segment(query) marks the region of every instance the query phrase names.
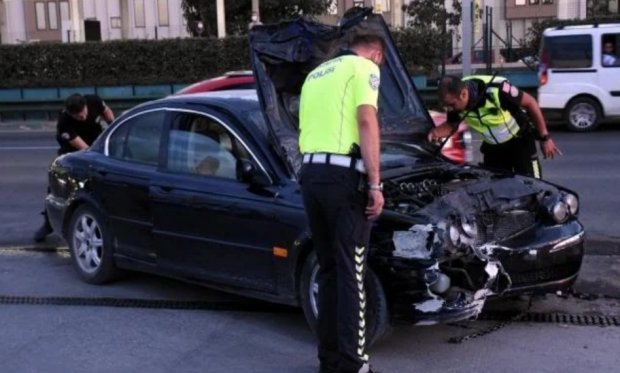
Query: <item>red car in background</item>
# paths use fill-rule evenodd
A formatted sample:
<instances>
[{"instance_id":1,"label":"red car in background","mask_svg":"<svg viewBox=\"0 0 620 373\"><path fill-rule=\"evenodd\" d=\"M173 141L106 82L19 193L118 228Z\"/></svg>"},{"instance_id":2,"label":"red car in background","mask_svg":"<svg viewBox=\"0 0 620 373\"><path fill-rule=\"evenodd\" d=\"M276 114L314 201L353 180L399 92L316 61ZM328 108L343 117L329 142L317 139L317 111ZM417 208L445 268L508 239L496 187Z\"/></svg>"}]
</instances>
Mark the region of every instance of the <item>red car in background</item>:
<instances>
[{"instance_id":1,"label":"red car in background","mask_svg":"<svg viewBox=\"0 0 620 373\"><path fill-rule=\"evenodd\" d=\"M252 71L247 71L234 71L226 73L221 76L201 81L188 86L176 92L175 95L179 95L222 90L247 89L256 89L255 80ZM472 161L473 157L471 141L471 135L466 125L461 123L458 129L446 142L442 150L443 155L455 163L462 164ZM446 119L446 113L431 110L429 113L433 121L436 126L442 124Z\"/></svg>"}]
</instances>

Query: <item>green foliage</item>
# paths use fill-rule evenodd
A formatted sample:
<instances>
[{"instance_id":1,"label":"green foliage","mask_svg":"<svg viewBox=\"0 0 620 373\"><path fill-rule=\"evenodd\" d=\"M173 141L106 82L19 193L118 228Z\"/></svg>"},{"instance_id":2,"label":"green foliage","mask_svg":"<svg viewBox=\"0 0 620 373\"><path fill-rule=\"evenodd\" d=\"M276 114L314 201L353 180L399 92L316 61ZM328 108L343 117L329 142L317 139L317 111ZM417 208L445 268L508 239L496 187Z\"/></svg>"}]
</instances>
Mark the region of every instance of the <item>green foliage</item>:
<instances>
[{"instance_id":1,"label":"green foliage","mask_svg":"<svg viewBox=\"0 0 620 373\"><path fill-rule=\"evenodd\" d=\"M0 45L0 87L44 87L93 85L100 86L111 85L144 84L189 83L218 75L231 70L246 69L250 67L249 61L248 42L246 37L229 37L225 39L208 38L153 40L141 40L77 43L46 43L19 45Z\"/></svg>"},{"instance_id":2,"label":"green foliage","mask_svg":"<svg viewBox=\"0 0 620 373\"><path fill-rule=\"evenodd\" d=\"M293 19L302 15L310 16L324 14L331 4L331 0L260 0L260 18L263 23L277 22L283 19ZM198 35L197 22L201 21L204 28L201 36L217 36L216 1L192 0L183 0L182 7L187 23L188 31L194 36ZM235 35L246 34L252 13L251 0L225 0L226 31L228 35Z\"/></svg>"},{"instance_id":3,"label":"green foliage","mask_svg":"<svg viewBox=\"0 0 620 373\"><path fill-rule=\"evenodd\" d=\"M250 62L247 37L232 36L223 39L211 38L199 38L156 40L143 40L73 43L43 43L19 45L0 45L0 88L39 87L105 86L110 85L189 83L220 75L226 71L250 69ZM410 73L415 74L431 74L441 59L441 45L436 32L428 28L406 28L393 31L392 35Z\"/></svg>"},{"instance_id":4,"label":"green foliage","mask_svg":"<svg viewBox=\"0 0 620 373\"><path fill-rule=\"evenodd\" d=\"M403 5L403 10L412 18L409 22L408 26L419 27L431 27L439 30L443 29L443 26L457 26L461 24L462 6L461 1L453 0L452 3L452 11L446 8L444 0L426 0L422 1L412 1L407 5Z\"/></svg>"}]
</instances>

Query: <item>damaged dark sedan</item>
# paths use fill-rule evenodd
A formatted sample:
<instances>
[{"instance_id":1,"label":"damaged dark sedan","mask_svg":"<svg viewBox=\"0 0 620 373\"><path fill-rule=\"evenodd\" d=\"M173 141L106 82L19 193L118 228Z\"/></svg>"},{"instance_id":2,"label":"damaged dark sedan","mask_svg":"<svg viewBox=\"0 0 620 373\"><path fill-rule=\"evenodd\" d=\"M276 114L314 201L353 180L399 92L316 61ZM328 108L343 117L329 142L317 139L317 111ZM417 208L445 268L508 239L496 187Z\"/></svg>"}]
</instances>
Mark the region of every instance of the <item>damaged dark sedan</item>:
<instances>
[{"instance_id":1,"label":"damaged dark sedan","mask_svg":"<svg viewBox=\"0 0 620 373\"><path fill-rule=\"evenodd\" d=\"M301 306L311 327L315 323L317 291L315 280L318 268L296 178L302 160L297 147L297 115L299 90L307 73L347 43L353 33L369 29L385 36L389 48L382 68L379 107L382 137L381 166L386 201L384 213L374 224L370 248L367 284L370 340L376 340L392 320L423 325L477 317L488 297L554 291L572 286L582 262L584 229L577 219L579 204L577 194L562 187L527 177L497 173L472 166L457 166L447 161L425 137L433 123L406 71L382 18L363 10L349 15L337 26L327 26L304 20L254 27L250 36L252 63L258 86L255 91L230 91L170 97L138 106L122 115L89 150L58 157L50 168L50 188L46 206L54 230L67 240L75 269L86 282L101 283L114 279L119 268L151 272L275 302Z\"/></svg>"}]
</instances>

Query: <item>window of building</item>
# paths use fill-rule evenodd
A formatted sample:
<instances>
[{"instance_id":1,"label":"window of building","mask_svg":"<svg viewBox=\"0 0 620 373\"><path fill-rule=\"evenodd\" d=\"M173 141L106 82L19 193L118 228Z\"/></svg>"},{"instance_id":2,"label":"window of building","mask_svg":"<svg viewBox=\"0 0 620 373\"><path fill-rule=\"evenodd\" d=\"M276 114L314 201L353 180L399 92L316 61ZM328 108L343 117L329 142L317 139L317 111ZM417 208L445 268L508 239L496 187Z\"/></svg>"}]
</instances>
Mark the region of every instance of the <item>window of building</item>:
<instances>
[{"instance_id":1,"label":"window of building","mask_svg":"<svg viewBox=\"0 0 620 373\"><path fill-rule=\"evenodd\" d=\"M539 0L529 0L529 4L531 5L535 5L539 4Z\"/></svg>"},{"instance_id":2,"label":"window of building","mask_svg":"<svg viewBox=\"0 0 620 373\"><path fill-rule=\"evenodd\" d=\"M36 26L37 30L46 30L47 28L46 16L45 3L41 2L37 2L36 1L35 6Z\"/></svg>"},{"instance_id":3,"label":"window of building","mask_svg":"<svg viewBox=\"0 0 620 373\"><path fill-rule=\"evenodd\" d=\"M158 9L159 25L162 26L169 26L169 17L168 4L168 0L158 0Z\"/></svg>"},{"instance_id":4,"label":"window of building","mask_svg":"<svg viewBox=\"0 0 620 373\"><path fill-rule=\"evenodd\" d=\"M515 5L518 6L522 6L526 5L526 0L515 0Z\"/></svg>"},{"instance_id":5,"label":"window of building","mask_svg":"<svg viewBox=\"0 0 620 373\"><path fill-rule=\"evenodd\" d=\"M57 4L54 2L49 2L47 3L48 7L49 27L50 30L57 30L58 28L58 15Z\"/></svg>"},{"instance_id":6,"label":"window of building","mask_svg":"<svg viewBox=\"0 0 620 373\"><path fill-rule=\"evenodd\" d=\"M364 7L365 5L363 0L354 0L353 3L354 6L359 7Z\"/></svg>"},{"instance_id":7,"label":"window of building","mask_svg":"<svg viewBox=\"0 0 620 373\"><path fill-rule=\"evenodd\" d=\"M69 5L68 1L62 1L59 3L60 7L60 19L63 21L69 21L70 19Z\"/></svg>"},{"instance_id":8,"label":"window of building","mask_svg":"<svg viewBox=\"0 0 620 373\"><path fill-rule=\"evenodd\" d=\"M542 0L542 3L545 4L553 4L554 1L552 0Z\"/></svg>"},{"instance_id":9,"label":"window of building","mask_svg":"<svg viewBox=\"0 0 620 373\"><path fill-rule=\"evenodd\" d=\"M145 13L144 0L134 0L134 11L135 27L145 27Z\"/></svg>"}]
</instances>

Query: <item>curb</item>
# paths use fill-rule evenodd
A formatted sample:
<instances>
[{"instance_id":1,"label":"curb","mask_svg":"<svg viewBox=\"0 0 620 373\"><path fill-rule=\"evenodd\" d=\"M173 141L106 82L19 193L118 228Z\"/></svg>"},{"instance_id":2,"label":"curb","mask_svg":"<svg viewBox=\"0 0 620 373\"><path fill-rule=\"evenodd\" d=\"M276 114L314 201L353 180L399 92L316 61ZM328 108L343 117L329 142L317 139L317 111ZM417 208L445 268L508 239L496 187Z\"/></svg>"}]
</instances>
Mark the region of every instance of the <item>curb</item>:
<instances>
[{"instance_id":1,"label":"curb","mask_svg":"<svg viewBox=\"0 0 620 373\"><path fill-rule=\"evenodd\" d=\"M620 255L620 238L607 236L603 234L591 233L586 233L585 246L585 255Z\"/></svg>"}]
</instances>

